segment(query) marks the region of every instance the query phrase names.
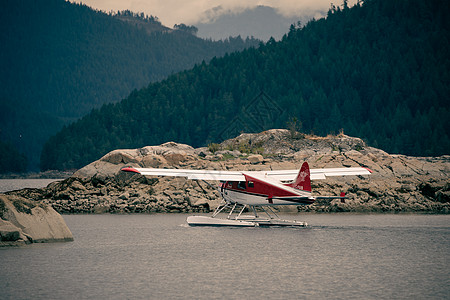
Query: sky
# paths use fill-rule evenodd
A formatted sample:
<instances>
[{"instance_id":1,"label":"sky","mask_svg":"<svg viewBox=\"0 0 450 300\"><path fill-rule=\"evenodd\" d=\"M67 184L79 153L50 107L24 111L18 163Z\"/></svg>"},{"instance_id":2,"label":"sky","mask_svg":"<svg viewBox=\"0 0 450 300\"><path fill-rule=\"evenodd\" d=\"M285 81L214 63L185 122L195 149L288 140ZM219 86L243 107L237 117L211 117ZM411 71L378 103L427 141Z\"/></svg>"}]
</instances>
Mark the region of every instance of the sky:
<instances>
[{"instance_id":1,"label":"sky","mask_svg":"<svg viewBox=\"0 0 450 300\"><path fill-rule=\"evenodd\" d=\"M147 15L152 15L158 17L160 22L164 25L172 28L174 24L178 24L182 23L190 25L202 22L205 23L223 13L232 12L240 12L248 8L252 8L261 5L273 7L283 16L290 17L301 16L307 14L312 15L316 12L323 11L327 11L330 7L333 0L183 0L82 0L81 2L86 5L106 12L122 10L129 10L135 12L142 12ZM343 0L334 1L335 5L341 4ZM71 1L79 4L80 0ZM357 1L349 1L350 4Z\"/></svg>"}]
</instances>

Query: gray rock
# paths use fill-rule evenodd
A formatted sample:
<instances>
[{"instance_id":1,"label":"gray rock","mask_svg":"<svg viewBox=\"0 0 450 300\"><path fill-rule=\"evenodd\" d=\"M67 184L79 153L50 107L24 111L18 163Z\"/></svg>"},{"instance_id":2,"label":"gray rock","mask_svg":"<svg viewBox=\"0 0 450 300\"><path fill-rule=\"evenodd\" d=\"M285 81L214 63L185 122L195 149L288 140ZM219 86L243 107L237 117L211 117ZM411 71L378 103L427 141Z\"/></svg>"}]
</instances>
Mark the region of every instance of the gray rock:
<instances>
[{"instance_id":1,"label":"gray rock","mask_svg":"<svg viewBox=\"0 0 450 300\"><path fill-rule=\"evenodd\" d=\"M248 159L252 164L257 164L263 162L264 159L263 156L258 154L259 155L252 155L248 156L247 160Z\"/></svg>"},{"instance_id":2,"label":"gray rock","mask_svg":"<svg viewBox=\"0 0 450 300\"><path fill-rule=\"evenodd\" d=\"M5 236L18 241L27 243L34 242L45 242L72 241L73 237L63 218L52 207L41 204L37 205L31 201L21 197L13 195L6 195L0 194L0 199L4 204L7 211L3 213L2 220L0 224L0 231L10 233ZM2 240L4 240L4 234L2 234ZM20 238L16 239L18 234Z\"/></svg>"},{"instance_id":3,"label":"gray rock","mask_svg":"<svg viewBox=\"0 0 450 300\"><path fill-rule=\"evenodd\" d=\"M19 240L23 234L22 230L19 228L15 226L10 222L0 219L0 243L3 242L15 242Z\"/></svg>"},{"instance_id":4,"label":"gray rock","mask_svg":"<svg viewBox=\"0 0 450 300\"><path fill-rule=\"evenodd\" d=\"M69 213L81 212L86 213L171 212L206 211L216 208L220 201L220 196L217 191L203 183L180 178L145 177L138 174L127 173L119 171L123 166L170 168L233 170L264 170L299 169L303 162L307 161L312 168L347 167L362 166L370 168L373 172L371 176L359 176L332 178L322 181L313 181L313 194L322 195L339 195L342 190L349 197L344 204L339 201L317 201L314 205L295 208L301 211L338 212L343 211L368 212L394 212L411 211L448 213L450 207L449 198L449 190L450 156L427 158L391 155L379 149L366 146L362 140L344 135L321 137L302 135L292 135L288 130L278 129L254 134L242 134L236 138L225 141L219 146L220 150L213 155L206 147L195 149L190 146L171 142L156 146L149 146L138 149L115 150L78 171L70 178L51 185L39 192L33 191L16 192L25 198L40 199L49 203L60 212ZM246 159L238 149L243 149L252 153L263 151L264 155L249 154Z\"/></svg>"}]
</instances>

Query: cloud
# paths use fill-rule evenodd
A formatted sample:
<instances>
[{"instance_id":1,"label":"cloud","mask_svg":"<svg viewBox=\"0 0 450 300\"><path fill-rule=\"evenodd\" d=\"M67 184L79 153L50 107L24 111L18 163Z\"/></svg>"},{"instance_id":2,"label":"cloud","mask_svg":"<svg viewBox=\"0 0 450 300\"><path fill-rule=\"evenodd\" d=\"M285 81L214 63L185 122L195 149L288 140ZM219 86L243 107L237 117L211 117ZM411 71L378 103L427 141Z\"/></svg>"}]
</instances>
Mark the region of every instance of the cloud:
<instances>
[{"instance_id":1,"label":"cloud","mask_svg":"<svg viewBox=\"0 0 450 300\"><path fill-rule=\"evenodd\" d=\"M243 11L248 8L253 8L259 5L269 6L274 8L281 14L288 17L300 16L330 9L331 4L331 0L229 0L187 0L183 1L175 0L82 0L84 4L107 12L127 9L136 12L143 12L148 15L157 16L164 25L171 27L175 24L183 23L188 24L194 24L207 19L217 17L223 13L238 13ZM356 3L356 0L351 0L348 5ZM335 5L342 3L338 0ZM73 2L79 2L79 0Z\"/></svg>"}]
</instances>

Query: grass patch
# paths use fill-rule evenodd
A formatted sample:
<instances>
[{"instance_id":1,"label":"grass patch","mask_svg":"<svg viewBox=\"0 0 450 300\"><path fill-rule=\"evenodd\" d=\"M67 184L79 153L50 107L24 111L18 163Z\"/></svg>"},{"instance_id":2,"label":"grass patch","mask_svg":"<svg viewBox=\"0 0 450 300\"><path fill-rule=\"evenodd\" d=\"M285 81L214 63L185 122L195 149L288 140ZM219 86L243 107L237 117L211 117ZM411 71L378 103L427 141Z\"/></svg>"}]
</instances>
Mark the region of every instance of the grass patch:
<instances>
[{"instance_id":1,"label":"grass patch","mask_svg":"<svg viewBox=\"0 0 450 300\"><path fill-rule=\"evenodd\" d=\"M224 153L223 155L223 159L222 159L223 161L235 159L236 158L232 155L228 153Z\"/></svg>"},{"instance_id":2,"label":"grass patch","mask_svg":"<svg viewBox=\"0 0 450 300\"><path fill-rule=\"evenodd\" d=\"M220 144L214 143L210 143L208 146L208 150L214 154L216 151L220 150Z\"/></svg>"},{"instance_id":3,"label":"grass patch","mask_svg":"<svg viewBox=\"0 0 450 300\"><path fill-rule=\"evenodd\" d=\"M247 141L245 140L238 143L236 142L227 146L226 150L232 151L237 150L243 154L263 154L265 150L263 146L264 142L262 141L256 143L252 143L251 140Z\"/></svg>"}]
</instances>

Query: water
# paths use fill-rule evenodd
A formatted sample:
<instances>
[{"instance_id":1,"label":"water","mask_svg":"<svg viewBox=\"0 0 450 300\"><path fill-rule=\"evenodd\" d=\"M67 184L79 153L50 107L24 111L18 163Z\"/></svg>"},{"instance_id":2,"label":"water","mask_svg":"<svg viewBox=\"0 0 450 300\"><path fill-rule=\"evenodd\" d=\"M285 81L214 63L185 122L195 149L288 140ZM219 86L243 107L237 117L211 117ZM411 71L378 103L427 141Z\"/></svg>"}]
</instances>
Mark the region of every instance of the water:
<instances>
[{"instance_id":1,"label":"water","mask_svg":"<svg viewBox=\"0 0 450 300\"><path fill-rule=\"evenodd\" d=\"M24 188L41 188L46 187L49 183L62 180L63 179L0 179L0 193L16 190Z\"/></svg>"},{"instance_id":2,"label":"water","mask_svg":"<svg viewBox=\"0 0 450 300\"><path fill-rule=\"evenodd\" d=\"M272 299L450 299L450 215L370 215L348 214L308 214L284 217L307 221L311 226L307 228L226 228L190 227L185 224L186 214L158 214L154 215L68 215L64 217L74 236L74 243L35 244L21 248L0 248L0 298L5 299L239 299L261 298Z\"/></svg>"}]
</instances>

